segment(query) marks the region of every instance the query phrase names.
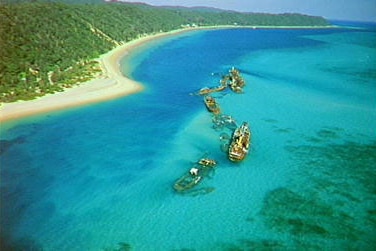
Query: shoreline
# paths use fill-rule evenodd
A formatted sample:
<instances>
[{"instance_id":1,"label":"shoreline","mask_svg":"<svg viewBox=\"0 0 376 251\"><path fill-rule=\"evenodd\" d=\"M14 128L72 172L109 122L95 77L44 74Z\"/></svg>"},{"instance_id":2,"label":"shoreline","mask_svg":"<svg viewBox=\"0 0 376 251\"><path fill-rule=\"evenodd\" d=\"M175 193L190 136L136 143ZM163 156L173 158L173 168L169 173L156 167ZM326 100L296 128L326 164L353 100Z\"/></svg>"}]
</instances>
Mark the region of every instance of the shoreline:
<instances>
[{"instance_id":1,"label":"shoreline","mask_svg":"<svg viewBox=\"0 0 376 251\"><path fill-rule=\"evenodd\" d=\"M179 34L192 31L206 30L227 29L239 28L250 29L317 29L334 28L337 26L247 26L225 25L219 26L188 27L172 31L154 34L139 38L126 43L100 56L99 60L102 70L102 75L86 82L81 83L76 86L67 89L62 92L58 92L53 94L48 94L33 100L12 102L13 103L3 103L0 107L0 122L7 122L35 115L39 115L44 113L56 111L97 103L114 99L141 92L144 88L142 84L123 75L120 68L120 60L138 47L144 44L154 40Z\"/></svg>"}]
</instances>

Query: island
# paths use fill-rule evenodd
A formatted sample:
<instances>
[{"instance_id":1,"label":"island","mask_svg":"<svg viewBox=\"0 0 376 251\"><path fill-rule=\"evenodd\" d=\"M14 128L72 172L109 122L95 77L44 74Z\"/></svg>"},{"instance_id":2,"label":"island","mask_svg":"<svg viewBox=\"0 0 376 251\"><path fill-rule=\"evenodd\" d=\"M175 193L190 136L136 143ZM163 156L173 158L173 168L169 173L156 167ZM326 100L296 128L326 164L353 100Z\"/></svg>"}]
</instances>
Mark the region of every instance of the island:
<instances>
[{"instance_id":1,"label":"island","mask_svg":"<svg viewBox=\"0 0 376 251\"><path fill-rule=\"evenodd\" d=\"M75 4L67 3L14 1L18 3L0 3L0 17L2 21L0 27L0 58L0 121L5 121L48 111L66 108L110 99L141 91L142 85L123 75L119 67L119 60L137 46L153 39L199 29L238 28L326 28L331 26L325 18L298 14L278 14L244 13L207 8L159 7L143 4L82 0Z\"/></svg>"}]
</instances>

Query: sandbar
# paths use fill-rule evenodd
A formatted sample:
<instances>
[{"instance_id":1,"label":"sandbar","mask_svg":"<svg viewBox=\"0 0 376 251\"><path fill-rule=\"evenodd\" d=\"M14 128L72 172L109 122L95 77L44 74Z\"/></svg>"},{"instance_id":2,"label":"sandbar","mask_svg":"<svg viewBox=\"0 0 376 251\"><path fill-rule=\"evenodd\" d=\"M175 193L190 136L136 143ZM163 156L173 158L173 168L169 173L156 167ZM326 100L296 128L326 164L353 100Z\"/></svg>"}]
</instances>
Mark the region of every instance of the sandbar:
<instances>
[{"instance_id":1,"label":"sandbar","mask_svg":"<svg viewBox=\"0 0 376 251\"><path fill-rule=\"evenodd\" d=\"M123 75L120 68L120 60L126 55L136 48L143 44L162 37L170 36L185 32L197 30L239 28L249 28L253 29L258 28L319 28L321 27L305 27L301 26L295 27L287 27L269 26L265 27L255 26L236 26L230 25L228 26L216 26L185 28L168 32L164 32L139 38L126 43L100 56L99 60L103 72L103 76L97 78L67 89L62 92L58 92L53 94L49 94L33 100L25 101L20 101L9 103L3 103L0 107L0 122L5 122L43 113L81 106L110 100L139 92L144 89L142 84L133 80L128 77ZM330 28L334 26L324 26L323 28Z\"/></svg>"}]
</instances>

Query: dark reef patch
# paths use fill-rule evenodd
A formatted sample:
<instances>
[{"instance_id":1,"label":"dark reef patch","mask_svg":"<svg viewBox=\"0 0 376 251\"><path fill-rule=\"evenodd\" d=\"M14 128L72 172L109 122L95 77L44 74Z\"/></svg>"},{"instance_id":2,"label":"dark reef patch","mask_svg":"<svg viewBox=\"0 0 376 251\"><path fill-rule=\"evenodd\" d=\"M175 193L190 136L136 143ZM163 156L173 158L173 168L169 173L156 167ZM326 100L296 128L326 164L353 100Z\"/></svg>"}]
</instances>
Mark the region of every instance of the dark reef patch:
<instances>
[{"instance_id":1,"label":"dark reef patch","mask_svg":"<svg viewBox=\"0 0 376 251\"><path fill-rule=\"evenodd\" d=\"M132 250L132 246L129 243L121 242L119 243L118 243L117 247L113 248L109 247L103 249L103 251L130 251Z\"/></svg>"},{"instance_id":2,"label":"dark reef patch","mask_svg":"<svg viewBox=\"0 0 376 251\"><path fill-rule=\"evenodd\" d=\"M226 244L224 245L222 250L227 251L235 251L256 250L269 251L276 250L286 250L286 246L282 243L278 241L272 240L254 240L242 239L236 244Z\"/></svg>"},{"instance_id":3,"label":"dark reef patch","mask_svg":"<svg viewBox=\"0 0 376 251\"><path fill-rule=\"evenodd\" d=\"M290 157L292 167L295 172L290 178L286 186L277 188L268 192L264 198L260 211L255 214L251 212L244 220L248 223L267 230L263 237L256 237L251 235L245 239L240 239L233 243L221 243L220 250L232 251L241 250L363 250L367 251L376 250L376 141L370 141L362 135L348 135L344 129L337 127L322 127L312 135L300 135L301 143L294 140L287 140L284 148ZM274 129L276 121L265 119L265 122L272 123ZM346 140L359 138L359 142ZM287 131L294 134L294 129Z\"/></svg>"},{"instance_id":4,"label":"dark reef patch","mask_svg":"<svg viewBox=\"0 0 376 251\"><path fill-rule=\"evenodd\" d=\"M376 79L376 73L374 68L372 67L361 69L351 68L345 67L335 66L329 67L323 66L319 68L325 72L336 74L340 74L345 76L349 79L355 79L356 82L361 82L359 81L363 80L362 84L372 84L372 82L368 80L372 79Z\"/></svg>"},{"instance_id":5,"label":"dark reef patch","mask_svg":"<svg viewBox=\"0 0 376 251\"><path fill-rule=\"evenodd\" d=\"M42 246L33 239L28 238L24 238L15 240L11 240L10 238L6 236L0 235L0 250L5 251L21 251L25 250L32 251L41 251L43 250Z\"/></svg>"},{"instance_id":6,"label":"dark reef patch","mask_svg":"<svg viewBox=\"0 0 376 251\"><path fill-rule=\"evenodd\" d=\"M334 129L328 128L323 128L317 132L317 136L321 138L328 139L334 139L339 138L338 132L339 131Z\"/></svg>"},{"instance_id":7,"label":"dark reef patch","mask_svg":"<svg viewBox=\"0 0 376 251\"><path fill-rule=\"evenodd\" d=\"M286 146L292 157L298 171L297 175L292 179L287 187L279 188L269 192L265 198L260 214L265 225L274 232L288 234L294 248L312 246L316 246L320 249L326 248L364 250L375 250L376 246L376 181L376 142L361 144L354 142L346 142L342 144ZM338 130L323 129L318 132L318 137L333 140L339 137Z\"/></svg>"},{"instance_id":8,"label":"dark reef patch","mask_svg":"<svg viewBox=\"0 0 376 251\"><path fill-rule=\"evenodd\" d=\"M291 128L276 128L274 131L277 133L290 133L294 130Z\"/></svg>"},{"instance_id":9,"label":"dark reef patch","mask_svg":"<svg viewBox=\"0 0 376 251\"><path fill-rule=\"evenodd\" d=\"M0 155L2 155L4 153L14 145L19 144L25 143L26 137L20 136L16 138L11 140L0 140Z\"/></svg>"},{"instance_id":10,"label":"dark reef patch","mask_svg":"<svg viewBox=\"0 0 376 251\"><path fill-rule=\"evenodd\" d=\"M273 119L269 118L266 118L262 120L268 123L274 124L278 123L278 120Z\"/></svg>"}]
</instances>

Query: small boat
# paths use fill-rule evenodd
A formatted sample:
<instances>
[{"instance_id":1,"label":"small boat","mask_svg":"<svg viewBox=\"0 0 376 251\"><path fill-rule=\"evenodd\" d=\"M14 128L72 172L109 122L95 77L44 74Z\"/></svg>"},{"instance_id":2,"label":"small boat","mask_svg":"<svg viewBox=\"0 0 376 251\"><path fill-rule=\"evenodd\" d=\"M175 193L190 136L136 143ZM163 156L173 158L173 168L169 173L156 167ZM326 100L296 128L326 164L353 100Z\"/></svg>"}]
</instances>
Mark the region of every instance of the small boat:
<instances>
[{"instance_id":1,"label":"small boat","mask_svg":"<svg viewBox=\"0 0 376 251\"><path fill-rule=\"evenodd\" d=\"M197 185L198 184L213 171L216 164L217 164L215 160L212 159L202 158L190 169L188 173L184 174L181 178L176 181L174 185L174 189L179 192L184 192L191 189Z\"/></svg>"},{"instance_id":2,"label":"small boat","mask_svg":"<svg viewBox=\"0 0 376 251\"><path fill-rule=\"evenodd\" d=\"M199 160L198 163L203 166L208 166L213 167L217 164L215 160L206 158L203 158Z\"/></svg>"},{"instance_id":3,"label":"small boat","mask_svg":"<svg viewBox=\"0 0 376 251\"><path fill-rule=\"evenodd\" d=\"M219 106L214 97L207 95L206 97L205 95L204 101L206 106L208 110L214 114L218 115L219 114L221 113L221 110Z\"/></svg>"},{"instance_id":4,"label":"small boat","mask_svg":"<svg viewBox=\"0 0 376 251\"><path fill-rule=\"evenodd\" d=\"M228 156L231 161L238 162L243 160L247 155L249 150L251 138L251 132L249 128L249 126L247 122L243 122L243 123L240 127L236 128L232 136L231 142L229 146L228 152Z\"/></svg>"}]
</instances>

